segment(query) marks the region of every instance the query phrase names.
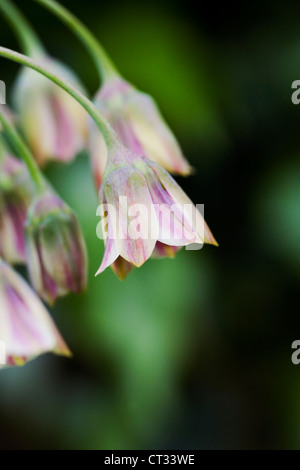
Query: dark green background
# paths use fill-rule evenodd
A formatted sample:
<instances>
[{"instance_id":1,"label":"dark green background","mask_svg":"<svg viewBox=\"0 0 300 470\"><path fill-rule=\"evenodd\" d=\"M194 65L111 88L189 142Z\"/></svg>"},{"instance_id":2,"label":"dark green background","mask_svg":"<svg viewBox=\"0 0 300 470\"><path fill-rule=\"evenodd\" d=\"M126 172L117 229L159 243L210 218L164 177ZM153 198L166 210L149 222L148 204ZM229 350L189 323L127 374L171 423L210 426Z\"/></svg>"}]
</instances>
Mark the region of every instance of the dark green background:
<instances>
[{"instance_id":1,"label":"dark green background","mask_svg":"<svg viewBox=\"0 0 300 470\"><path fill-rule=\"evenodd\" d=\"M90 278L88 294L59 301L52 314L75 356L72 360L51 356L39 358L23 368L2 371L0 375L0 448L195 449L300 448L300 368L291 363L291 343L300 337L299 298L300 264L300 108L291 103L291 83L300 78L300 8L297 2L246 2L237 9L199 1L197 11L189 1L64 1L96 34L126 78L155 97L197 173L189 179L178 179L195 203L204 203L206 218L220 245L218 249L207 246L199 252L183 251L173 260L151 260L121 283L110 270L94 279L103 254L102 242L95 237L97 200L87 157L82 155L69 167L53 165L46 171L53 184L78 213L88 244L90 263ZM99 86L95 69L88 55L73 35L49 13L28 0L16 2L28 15L52 55L64 61L76 70L92 96ZM9 92L19 67L0 59L0 79L6 81ZM0 19L0 44L14 48L19 47L7 25Z\"/></svg>"}]
</instances>

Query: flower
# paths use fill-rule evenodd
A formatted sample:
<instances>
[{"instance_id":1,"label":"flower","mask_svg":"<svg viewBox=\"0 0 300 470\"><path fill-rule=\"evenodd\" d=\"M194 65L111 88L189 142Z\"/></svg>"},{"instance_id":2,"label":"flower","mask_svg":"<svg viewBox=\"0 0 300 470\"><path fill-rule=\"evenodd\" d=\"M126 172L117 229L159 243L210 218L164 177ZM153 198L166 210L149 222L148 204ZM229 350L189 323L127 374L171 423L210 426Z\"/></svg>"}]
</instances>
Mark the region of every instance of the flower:
<instances>
[{"instance_id":1,"label":"flower","mask_svg":"<svg viewBox=\"0 0 300 470\"><path fill-rule=\"evenodd\" d=\"M103 260L97 274L102 272L111 265L118 276L123 279L134 266L139 267L150 257L174 257L177 251L183 246L196 244L201 246L205 243L218 245L200 212L166 170L147 158L134 155L124 148L108 166L100 191L100 203L98 213L102 218L98 231L98 236L104 239L106 246Z\"/></svg>"},{"instance_id":2,"label":"flower","mask_svg":"<svg viewBox=\"0 0 300 470\"><path fill-rule=\"evenodd\" d=\"M85 147L87 136L87 116L85 110L70 96L62 89L40 74L28 68L24 68L17 80L14 91L15 104L19 115L19 123L30 146L39 165L42 166L50 160L55 160L63 162L71 162L79 152ZM49 68L54 73L63 78L80 90L84 90L78 79L66 66L47 56L40 59L41 65Z\"/></svg>"},{"instance_id":3,"label":"flower","mask_svg":"<svg viewBox=\"0 0 300 470\"><path fill-rule=\"evenodd\" d=\"M71 354L68 348L43 304L25 281L8 265L0 258L0 367L4 365L23 365L29 360L43 353L50 352L67 356Z\"/></svg>"},{"instance_id":4,"label":"flower","mask_svg":"<svg viewBox=\"0 0 300 470\"><path fill-rule=\"evenodd\" d=\"M120 77L115 75L110 79L106 81L95 98L95 104L98 109L106 118L117 133L123 144L134 153L144 155L159 164L171 173L186 175L191 172L191 167L184 157L177 141L161 115L157 106L152 97L139 91ZM94 176L97 189L100 187L107 161L107 151L104 140L95 123L90 122L90 152Z\"/></svg>"},{"instance_id":5,"label":"flower","mask_svg":"<svg viewBox=\"0 0 300 470\"><path fill-rule=\"evenodd\" d=\"M6 152L0 157L0 256L10 263L21 263L25 262L25 224L28 208L33 198L34 190L30 177L25 164Z\"/></svg>"},{"instance_id":6,"label":"flower","mask_svg":"<svg viewBox=\"0 0 300 470\"><path fill-rule=\"evenodd\" d=\"M49 303L53 303L58 297L63 296L70 292L79 293L85 289L87 280L87 259L85 243L80 227L75 214L53 191L49 190L33 202L29 209L26 227L26 247L27 263L32 284L40 296Z\"/></svg>"}]
</instances>

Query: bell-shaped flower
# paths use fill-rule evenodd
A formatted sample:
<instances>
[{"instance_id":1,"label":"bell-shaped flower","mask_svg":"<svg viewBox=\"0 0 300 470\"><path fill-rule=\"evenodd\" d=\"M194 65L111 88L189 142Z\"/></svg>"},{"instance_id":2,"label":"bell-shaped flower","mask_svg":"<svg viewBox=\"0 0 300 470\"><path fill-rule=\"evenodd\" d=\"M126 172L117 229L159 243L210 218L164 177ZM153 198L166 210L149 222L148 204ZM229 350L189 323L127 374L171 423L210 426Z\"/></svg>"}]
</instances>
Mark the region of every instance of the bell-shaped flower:
<instances>
[{"instance_id":1,"label":"bell-shaped flower","mask_svg":"<svg viewBox=\"0 0 300 470\"><path fill-rule=\"evenodd\" d=\"M87 115L84 109L66 92L45 77L29 68L23 68L17 80L14 91L14 99L19 118L19 124L39 165L42 166L50 160L69 162L86 146L87 134ZM46 56L42 56L39 61L42 65L47 67L56 74L73 85L79 90L84 91L82 86L76 76L64 65L57 61Z\"/></svg>"},{"instance_id":2,"label":"bell-shaped flower","mask_svg":"<svg viewBox=\"0 0 300 470\"><path fill-rule=\"evenodd\" d=\"M41 354L49 352L67 356L71 354L67 346L42 302L20 275L19 275L8 265L0 259L0 368L6 366L21 365Z\"/></svg>"},{"instance_id":3,"label":"bell-shaped flower","mask_svg":"<svg viewBox=\"0 0 300 470\"><path fill-rule=\"evenodd\" d=\"M190 245L201 246L205 243L218 245L210 231L201 213L167 171L147 158L134 155L124 148L108 165L100 191L100 204L97 213L102 218L97 230L98 237L103 238L106 246L103 260L97 274L102 272L111 265L118 276L123 279L134 266L139 267L150 257L174 257L176 253L181 247Z\"/></svg>"},{"instance_id":4,"label":"bell-shaped flower","mask_svg":"<svg viewBox=\"0 0 300 470\"><path fill-rule=\"evenodd\" d=\"M5 150L0 159L0 256L10 263L21 263L25 262L25 224L28 208L33 198L34 190L26 165L22 162L9 154Z\"/></svg>"},{"instance_id":5,"label":"bell-shaped flower","mask_svg":"<svg viewBox=\"0 0 300 470\"><path fill-rule=\"evenodd\" d=\"M154 161L170 172L175 174L188 175L191 171L191 167L183 155L177 140L164 120L153 98L147 94L139 91L119 76L115 75L106 81L95 98L95 104L98 109L106 118L112 126L125 146L130 149L133 153L143 155ZM107 161L107 150L104 140L95 123L90 122L90 152L94 176L97 189L99 189L101 184Z\"/></svg>"},{"instance_id":6,"label":"bell-shaped flower","mask_svg":"<svg viewBox=\"0 0 300 470\"><path fill-rule=\"evenodd\" d=\"M71 292L80 293L85 289L87 280L87 258L85 242L76 216L72 210L50 189L34 201L29 209L26 227L26 247L27 263L32 284L35 289L42 298L52 304L58 298Z\"/></svg>"}]
</instances>

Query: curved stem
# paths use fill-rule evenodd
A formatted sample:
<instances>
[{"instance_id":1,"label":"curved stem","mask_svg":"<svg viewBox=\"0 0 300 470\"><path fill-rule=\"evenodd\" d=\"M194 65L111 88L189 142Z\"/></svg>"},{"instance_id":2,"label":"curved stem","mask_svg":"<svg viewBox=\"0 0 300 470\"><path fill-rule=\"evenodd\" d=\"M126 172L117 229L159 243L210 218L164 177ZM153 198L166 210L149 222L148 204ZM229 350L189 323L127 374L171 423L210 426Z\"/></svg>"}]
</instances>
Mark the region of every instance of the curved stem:
<instances>
[{"instance_id":1,"label":"curved stem","mask_svg":"<svg viewBox=\"0 0 300 470\"><path fill-rule=\"evenodd\" d=\"M81 104L94 120L101 132L105 141L108 151L119 148L123 146L116 133L105 118L100 113L90 100L88 99L80 92L70 84L61 79L60 77L54 74L46 67L41 65L36 61L24 55L3 47L0 47L0 56L11 60L23 65L27 66L40 73L49 79L63 89L76 100Z\"/></svg>"},{"instance_id":2,"label":"curved stem","mask_svg":"<svg viewBox=\"0 0 300 470\"><path fill-rule=\"evenodd\" d=\"M44 178L35 161L33 156L28 148L16 131L13 126L1 110L0 106L0 121L7 136L11 144L14 148L18 156L20 156L25 162L31 177L36 186L37 191L40 192L44 190L47 184Z\"/></svg>"},{"instance_id":3,"label":"curved stem","mask_svg":"<svg viewBox=\"0 0 300 470\"><path fill-rule=\"evenodd\" d=\"M19 39L22 49L26 54L32 57L39 57L45 53L44 48L34 30L20 11L13 3L8 0L0 0L0 9L4 15L11 25Z\"/></svg>"},{"instance_id":4,"label":"curved stem","mask_svg":"<svg viewBox=\"0 0 300 470\"><path fill-rule=\"evenodd\" d=\"M34 0L48 9L64 22L79 38L85 45L92 56L100 77L100 79L105 80L114 75L119 75L118 71L97 39L82 22L64 7L54 0Z\"/></svg>"}]
</instances>

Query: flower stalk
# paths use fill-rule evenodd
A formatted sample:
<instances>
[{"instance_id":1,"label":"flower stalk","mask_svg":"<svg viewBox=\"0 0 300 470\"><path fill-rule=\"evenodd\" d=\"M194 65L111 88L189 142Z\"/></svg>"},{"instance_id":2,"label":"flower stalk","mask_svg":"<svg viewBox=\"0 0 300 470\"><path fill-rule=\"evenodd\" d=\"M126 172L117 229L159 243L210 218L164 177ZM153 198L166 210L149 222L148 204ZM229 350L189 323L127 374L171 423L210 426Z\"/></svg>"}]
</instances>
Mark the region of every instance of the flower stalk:
<instances>
[{"instance_id":1,"label":"flower stalk","mask_svg":"<svg viewBox=\"0 0 300 470\"><path fill-rule=\"evenodd\" d=\"M31 178L35 185L37 192L40 193L44 190L47 184L29 149L20 137L9 120L2 111L0 106L0 122L11 144L16 152L18 156L22 158L26 165L30 174ZM1 154L1 148L0 150L0 156Z\"/></svg>"},{"instance_id":2,"label":"flower stalk","mask_svg":"<svg viewBox=\"0 0 300 470\"><path fill-rule=\"evenodd\" d=\"M100 79L104 81L109 78L115 75L120 75L116 68L97 39L83 23L64 7L54 0L34 0L52 12L66 24L78 37L85 46L92 56L93 60L98 72Z\"/></svg>"},{"instance_id":3,"label":"flower stalk","mask_svg":"<svg viewBox=\"0 0 300 470\"><path fill-rule=\"evenodd\" d=\"M6 18L15 32L19 40L22 49L25 54L37 58L44 54L44 48L40 40L26 19L17 7L13 3L8 0L1 0L0 5L0 10Z\"/></svg>"},{"instance_id":4,"label":"flower stalk","mask_svg":"<svg viewBox=\"0 0 300 470\"><path fill-rule=\"evenodd\" d=\"M116 133L111 126L92 103L92 102L74 87L70 84L63 80L58 75L54 74L46 67L40 65L37 61L17 52L7 48L0 47L0 56L11 60L15 62L28 67L40 73L49 79L63 89L83 106L88 113L94 120L102 134L108 149L110 151L116 150L123 146L120 141Z\"/></svg>"}]
</instances>

